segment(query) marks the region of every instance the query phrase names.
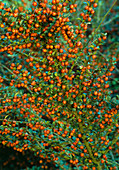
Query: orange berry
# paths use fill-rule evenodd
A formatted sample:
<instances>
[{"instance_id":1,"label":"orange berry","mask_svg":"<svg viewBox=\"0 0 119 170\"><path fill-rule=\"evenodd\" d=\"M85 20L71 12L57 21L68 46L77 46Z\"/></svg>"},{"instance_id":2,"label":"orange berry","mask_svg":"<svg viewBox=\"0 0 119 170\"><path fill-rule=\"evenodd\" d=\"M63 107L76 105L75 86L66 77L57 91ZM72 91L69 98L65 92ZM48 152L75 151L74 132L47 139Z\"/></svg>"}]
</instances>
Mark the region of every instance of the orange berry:
<instances>
[{"instance_id":1,"label":"orange berry","mask_svg":"<svg viewBox=\"0 0 119 170\"><path fill-rule=\"evenodd\" d=\"M80 119L78 119L79 124L82 120Z\"/></svg>"},{"instance_id":2,"label":"orange berry","mask_svg":"<svg viewBox=\"0 0 119 170\"><path fill-rule=\"evenodd\" d=\"M97 3L94 3L93 6L95 9L97 7Z\"/></svg>"},{"instance_id":3,"label":"orange berry","mask_svg":"<svg viewBox=\"0 0 119 170\"><path fill-rule=\"evenodd\" d=\"M66 87L66 85L62 85L62 89L65 89Z\"/></svg>"},{"instance_id":4,"label":"orange berry","mask_svg":"<svg viewBox=\"0 0 119 170\"><path fill-rule=\"evenodd\" d=\"M84 157L84 153L81 153L80 156L83 157Z\"/></svg>"},{"instance_id":5,"label":"orange berry","mask_svg":"<svg viewBox=\"0 0 119 170\"><path fill-rule=\"evenodd\" d=\"M66 104L66 101L63 101L63 104Z\"/></svg>"},{"instance_id":6,"label":"orange berry","mask_svg":"<svg viewBox=\"0 0 119 170\"><path fill-rule=\"evenodd\" d=\"M83 136L80 134L78 134L78 137L81 138Z\"/></svg>"},{"instance_id":7,"label":"orange berry","mask_svg":"<svg viewBox=\"0 0 119 170\"><path fill-rule=\"evenodd\" d=\"M81 76L80 74L80 80L84 79L83 78L82 74Z\"/></svg>"},{"instance_id":8,"label":"orange berry","mask_svg":"<svg viewBox=\"0 0 119 170\"><path fill-rule=\"evenodd\" d=\"M101 163L104 163L104 160L101 160Z\"/></svg>"},{"instance_id":9,"label":"orange berry","mask_svg":"<svg viewBox=\"0 0 119 170\"><path fill-rule=\"evenodd\" d=\"M34 7L37 6L37 2L33 2L32 4Z\"/></svg>"}]
</instances>

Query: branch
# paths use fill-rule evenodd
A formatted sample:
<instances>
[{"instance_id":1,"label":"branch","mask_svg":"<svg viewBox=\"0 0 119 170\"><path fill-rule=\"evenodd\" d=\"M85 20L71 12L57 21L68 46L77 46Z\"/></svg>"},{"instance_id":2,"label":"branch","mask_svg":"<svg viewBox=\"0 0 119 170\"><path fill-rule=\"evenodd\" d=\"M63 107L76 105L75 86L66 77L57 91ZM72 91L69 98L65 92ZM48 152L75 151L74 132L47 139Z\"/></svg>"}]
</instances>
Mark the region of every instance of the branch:
<instances>
[{"instance_id":1,"label":"branch","mask_svg":"<svg viewBox=\"0 0 119 170\"><path fill-rule=\"evenodd\" d=\"M89 144L86 139L86 136L84 134L85 132L84 131L81 123L79 123L79 127L81 132L82 135L83 133L82 138L87 149L90 157L93 161L94 163L98 165L98 170L101 170L101 168L99 164L99 161L98 161L94 158L92 150ZM75 114L78 120L78 116L76 111Z\"/></svg>"},{"instance_id":2,"label":"branch","mask_svg":"<svg viewBox=\"0 0 119 170\"><path fill-rule=\"evenodd\" d=\"M112 147L117 141L119 138L119 134L115 136L117 137L116 138L112 140L112 142L110 146ZM108 149L102 153L105 155L110 151L110 150L111 149ZM100 160L102 159L101 157Z\"/></svg>"},{"instance_id":3,"label":"branch","mask_svg":"<svg viewBox=\"0 0 119 170\"><path fill-rule=\"evenodd\" d=\"M6 69L12 74L16 77L21 81L19 77L15 74L8 68L4 65L0 63L0 66L4 67ZM24 87L32 94L33 93L28 87Z\"/></svg>"},{"instance_id":4,"label":"branch","mask_svg":"<svg viewBox=\"0 0 119 170\"><path fill-rule=\"evenodd\" d=\"M94 32L93 36L93 38L95 34L96 34L104 20L105 20L106 17L109 13L115 4L116 4L117 0L114 1L114 2L108 11L105 15L97 28Z\"/></svg>"},{"instance_id":5,"label":"branch","mask_svg":"<svg viewBox=\"0 0 119 170\"><path fill-rule=\"evenodd\" d=\"M114 20L118 18L119 18L119 16L115 16L117 17L114 17L108 21L101 25L101 27L102 27L110 23Z\"/></svg>"}]
</instances>

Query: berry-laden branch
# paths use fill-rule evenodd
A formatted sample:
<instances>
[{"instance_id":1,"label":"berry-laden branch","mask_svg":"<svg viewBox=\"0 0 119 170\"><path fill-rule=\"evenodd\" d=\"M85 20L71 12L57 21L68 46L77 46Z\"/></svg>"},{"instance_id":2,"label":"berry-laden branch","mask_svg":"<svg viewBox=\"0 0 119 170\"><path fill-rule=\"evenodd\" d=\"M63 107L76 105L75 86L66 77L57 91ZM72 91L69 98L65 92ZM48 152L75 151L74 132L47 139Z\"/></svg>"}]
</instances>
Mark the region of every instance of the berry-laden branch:
<instances>
[{"instance_id":1,"label":"berry-laden branch","mask_svg":"<svg viewBox=\"0 0 119 170\"><path fill-rule=\"evenodd\" d=\"M90 146L88 141L86 139L86 135L85 137L83 127L81 122L79 122L79 128L81 132L82 136L82 138L86 147L90 157L97 166L98 170L101 170L101 167L99 161L97 161L94 157L93 152ZM78 121L78 116L76 111L75 114L77 118Z\"/></svg>"},{"instance_id":2,"label":"berry-laden branch","mask_svg":"<svg viewBox=\"0 0 119 170\"><path fill-rule=\"evenodd\" d=\"M1 66L6 69L12 74L15 76L13 77L16 77L21 81L19 77L15 74L8 68L3 64L1 62L0 65ZM32 94L33 93L28 87L24 87Z\"/></svg>"},{"instance_id":3,"label":"berry-laden branch","mask_svg":"<svg viewBox=\"0 0 119 170\"><path fill-rule=\"evenodd\" d=\"M117 134L115 138L111 141L110 147L114 147L113 146L119 139L119 134ZM104 155L105 155L111 150L108 148L106 148L106 150L101 153ZM101 158L100 159L101 161Z\"/></svg>"},{"instance_id":4,"label":"berry-laden branch","mask_svg":"<svg viewBox=\"0 0 119 170\"><path fill-rule=\"evenodd\" d=\"M105 169L104 160L99 158L107 159L109 145L111 149L112 144L118 145L116 136L113 138L112 134L117 135L118 129L118 124L117 122L119 106L115 102L112 106L109 87L109 77L114 69L115 60L119 57L112 53L106 51L106 55L101 51L103 43L108 38L102 33L97 33L101 25L108 13L105 15L98 28L94 31L95 24L93 25L92 19L94 16L98 0L83 0L75 5L76 0L40 0L38 1L34 0L26 11L11 5L9 9L4 3L0 3L0 18L4 17L0 24L0 31L2 34L0 37L0 56L1 62L0 66L2 69L0 72L0 92L3 96L0 100L0 142L4 145L12 148L18 152L24 153L30 150L33 153L29 160L30 164L37 166L41 169L46 169L50 170L50 161L58 169L81 169L85 170L88 169L97 170ZM92 23L92 28L88 28L88 23ZM36 164L36 155L39 163ZM9 78L9 82L7 84L7 78ZM112 151L116 152L115 147ZM93 38L93 32L96 36ZM32 156L33 162L30 161ZM73 14L77 11L77 15ZM104 153L107 155L101 155Z\"/></svg>"}]
</instances>

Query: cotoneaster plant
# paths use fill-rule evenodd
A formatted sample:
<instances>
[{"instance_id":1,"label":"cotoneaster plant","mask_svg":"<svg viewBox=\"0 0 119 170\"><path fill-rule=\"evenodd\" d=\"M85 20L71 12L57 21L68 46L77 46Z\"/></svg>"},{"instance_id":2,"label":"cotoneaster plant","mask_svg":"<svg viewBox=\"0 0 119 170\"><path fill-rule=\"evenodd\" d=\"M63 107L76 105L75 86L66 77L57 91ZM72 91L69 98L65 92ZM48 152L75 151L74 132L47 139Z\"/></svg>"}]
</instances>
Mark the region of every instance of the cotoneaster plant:
<instances>
[{"instance_id":1,"label":"cotoneaster plant","mask_svg":"<svg viewBox=\"0 0 119 170\"><path fill-rule=\"evenodd\" d=\"M3 1L0 5L0 30L1 34L0 41L0 96L1 94L0 103L0 143L8 147L12 147L16 151L23 153L30 150L39 161L37 168L53 169L49 163L53 163L54 169L87 169L98 170L118 167L118 162L114 160L110 160L108 153L112 150L115 145L118 145L119 133L119 125L118 121L119 115L119 111L118 98L115 103L111 101L110 94L112 93L109 87L109 79L115 67L116 56L109 56L108 59L103 55L98 54L100 47L106 39L106 34L98 32L101 24L88 36L87 33L88 24L92 21L97 5L98 1L95 0L85 1L81 4L82 10L76 24L72 22L71 15L77 11L77 5L76 1L53 0L53 1L44 0L42 1L31 1L30 9L17 8L14 6L8 7ZM110 9L115 5L115 1ZM32 160L32 165L35 163Z\"/></svg>"}]
</instances>

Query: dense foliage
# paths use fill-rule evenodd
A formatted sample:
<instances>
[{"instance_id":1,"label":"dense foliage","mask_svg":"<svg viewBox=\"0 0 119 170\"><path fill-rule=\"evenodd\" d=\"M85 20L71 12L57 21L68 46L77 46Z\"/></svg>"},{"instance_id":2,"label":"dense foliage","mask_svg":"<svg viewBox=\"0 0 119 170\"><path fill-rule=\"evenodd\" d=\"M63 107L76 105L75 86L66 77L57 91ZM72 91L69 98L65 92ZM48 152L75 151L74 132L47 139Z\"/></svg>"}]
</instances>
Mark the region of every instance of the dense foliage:
<instances>
[{"instance_id":1,"label":"dense foliage","mask_svg":"<svg viewBox=\"0 0 119 170\"><path fill-rule=\"evenodd\" d=\"M112 17L109 22L104 20L109 12L114 12L112 9L116 3L116 1L113 2L107 14L102 16L101 1L93 0L76 1L58 0L40 0L38 1L30 1L26 3L19 1L14 4L4 3L4 1L0 3L0 104L0 132L1 162L1 166L5 168L15 168L17 169L29 167L40 169L93 169L116 169L119 164L118 158L119 154L118 145L119 147L119 97L117 94L113 95L115 89L109 89L110 79L114 79L118 84L118 76L116 80L112 77L116 68L118 73L118 61L119 59L117 37L114 30L109 30L106 26L117 19ZM8 159L2 157L6 149L11 153ZM117 61L117 68L114 67ZM117 21L116 30L118 32Z\"/></svg>"}]
</instances>

